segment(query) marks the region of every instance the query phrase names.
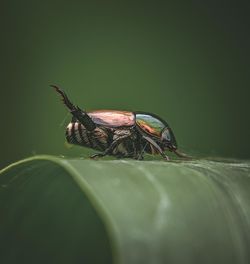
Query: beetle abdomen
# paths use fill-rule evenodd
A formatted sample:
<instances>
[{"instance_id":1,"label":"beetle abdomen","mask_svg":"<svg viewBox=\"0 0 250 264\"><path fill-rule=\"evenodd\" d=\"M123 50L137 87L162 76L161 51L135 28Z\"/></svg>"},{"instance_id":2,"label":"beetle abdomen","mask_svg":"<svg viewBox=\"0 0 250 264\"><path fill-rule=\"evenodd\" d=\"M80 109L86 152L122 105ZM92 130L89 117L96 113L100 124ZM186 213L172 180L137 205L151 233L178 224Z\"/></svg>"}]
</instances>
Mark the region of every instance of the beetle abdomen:
<instances>
[{"instance_id":1,"label":"beetle abdomen","mask_svg":"<svg viewBox=\"0 0 250 264\"><path fill-rule=\"evenodd\" d=\"M85 127L81 124L77 122L72 122L67 126L66 133L66 138L68 142L68 143L83 146L88 147L102 151L106 149L108 144L108 136L106 132L100 128L98 128L98 127L91 132L87 131Z\"/></svg>"}]
</instances>

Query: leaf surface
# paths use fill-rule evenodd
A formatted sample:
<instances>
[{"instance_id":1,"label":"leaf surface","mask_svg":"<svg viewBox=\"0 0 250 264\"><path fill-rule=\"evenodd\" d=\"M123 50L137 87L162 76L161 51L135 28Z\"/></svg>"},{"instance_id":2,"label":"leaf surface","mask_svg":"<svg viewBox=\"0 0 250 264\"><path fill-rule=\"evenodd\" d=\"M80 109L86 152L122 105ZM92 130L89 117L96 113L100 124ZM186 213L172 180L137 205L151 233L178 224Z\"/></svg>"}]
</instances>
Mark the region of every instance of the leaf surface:
<instances>
[{"instance_id":1,"label":"leaf surface","mask_svg":"<svg viewBox=\"0 0 250 264\"><path fill-rule=\"evenodd\" d=\"M220 161L198 160L180 162L113 160L97 160L66 159L49 156L37 156L14 164L1 171L0 182L0 247L0 254L5 263L17 263L21 260L26 263L175 263L250 263L250 163L246 161Z\"/></svg>"}]
</instances>

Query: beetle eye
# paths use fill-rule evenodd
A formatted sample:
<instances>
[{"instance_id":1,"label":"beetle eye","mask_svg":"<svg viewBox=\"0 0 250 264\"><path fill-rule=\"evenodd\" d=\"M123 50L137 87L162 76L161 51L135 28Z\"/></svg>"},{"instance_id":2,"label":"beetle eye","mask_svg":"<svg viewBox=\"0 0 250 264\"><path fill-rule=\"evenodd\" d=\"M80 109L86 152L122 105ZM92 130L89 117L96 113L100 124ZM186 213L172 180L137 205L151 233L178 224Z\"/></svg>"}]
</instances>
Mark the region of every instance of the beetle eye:
<instances>
[{"instance_id":1,"label":"beetle eye","mask_svg":"<svg viewBox=\"0 0 250 264\"><path fill-rule=\"evenodd\" d=\"M164 129L164 131L162 133L162 140L165 140L170 142L171 140L171 138L170 133L168 128Z\"/></svg>"}]
</instances>

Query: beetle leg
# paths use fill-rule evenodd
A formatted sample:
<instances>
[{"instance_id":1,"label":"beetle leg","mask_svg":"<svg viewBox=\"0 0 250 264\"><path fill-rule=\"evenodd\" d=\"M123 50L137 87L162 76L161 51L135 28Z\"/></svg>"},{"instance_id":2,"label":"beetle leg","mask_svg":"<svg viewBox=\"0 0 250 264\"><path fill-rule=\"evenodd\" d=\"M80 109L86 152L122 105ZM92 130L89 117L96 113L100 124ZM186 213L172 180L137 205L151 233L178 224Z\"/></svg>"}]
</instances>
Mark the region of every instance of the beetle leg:
<instances>
[{"instance_id":1,"label":"beetle leg","mask_svg":"<svg viewBox=\"0 0 250 264\"><path fill-rule=\"evenodd\" d=\"M165 154L161 148L154 140L149 137L145 136L143 136L144 139L156 148L164 159L168 161L170 160L168 156Z\"/></svg>"},{"instance_id":2,"label":"beetle leg","mask_svg":"<svg viewBox=\"0 0 250 264\"><path fill-rule=\"evenodd\" d=\"M138 154L140 155L136 155L138 156L133 159L139 160L143 160L144 158L142 154Z\"/></svg>"},{"instance_id":3,"label":"beetle leg","mask_svg":"<svg viewBox=\"0 0 250 264\"><path fill-rule=\"evenodd\" d=\"M107 154L101 153L97 153L92 155L91 154L90 158L93 159L105 156Z\"/></svg>"},{"instance_id":4,"label":"beetle leg","mask_svg":"<svg viewBox=\"0 0 250 264\"><path fill-rule=\"evenodd\" d=\"M65 104L70 111L73 116L73 118L77 119L88 131L93 131L96 127L95 123L93 121L89 115L83 110L76 106L70 101L65 92L58 87L54 85L51 85L56 91L57 92L61 95L63 103Z\"/></svg>"},{"instance_id":5,"label":"beetle leg","mask_svg":"<svg viewBox=\"0 0 250 264\"><path fill-rule=\"evenodd\" d=\"M143 148L140 147L139 152L138 150L136 157L135 155L135 159L139 160L143 160L144 158L143 154L144 154L146 148L149 143L147 141L145 145ZM140 146L140 144L138 145Z\"/></svg>"},{"instance_id":6,"label":"beetle leg","mask_svg":"<svg viewBox=\"0 0 250 264\"><path fill-rule=\"evenodd\" d=\"M112 153L112 152L124 139L129 137L131 135L123 135L125 136L121 136L119 137L111 143L111 145L102 153L98 153L94 154L91 156L90 157L90 158L94 158L92 159L105 156Z\"/></svg>"},{"instance_id":7,"label":"beetle leg","mask_svg":"<svg viewBox=\"0 0 250 264\"><path fill-rule=\"evenodd\" d=\"M173 150L174 153L179 157L187 159L192 159L192 158L184 153L181 152L177 150Z\"/></svg>"}]
</instances>

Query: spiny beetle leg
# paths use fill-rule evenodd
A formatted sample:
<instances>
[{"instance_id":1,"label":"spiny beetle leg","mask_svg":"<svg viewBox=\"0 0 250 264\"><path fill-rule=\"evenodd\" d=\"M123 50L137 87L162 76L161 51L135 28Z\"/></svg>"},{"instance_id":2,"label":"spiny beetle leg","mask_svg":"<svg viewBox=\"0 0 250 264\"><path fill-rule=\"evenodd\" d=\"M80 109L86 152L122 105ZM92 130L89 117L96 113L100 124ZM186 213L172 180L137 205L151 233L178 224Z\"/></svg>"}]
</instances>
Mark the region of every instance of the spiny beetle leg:
<instances>
[{"instance_id":1,"label":"spiny beetle leg","mask_svg":"<svg viewBox=\"0 0 250 264\"><path fill-rule=\"evenodd\" d=\"M70 111L70 112L73 116L76 119L89 131L93 131L96 127L95 123L93 121L89 115L83 110L73 104L69 99L64 91L57 86L53 85L50 85L57 91L55 92L59 93L62 98L63 103L65 104Z\"/></svg>"},{"instance_id":2,"label":"spiny beetle leg","mask_svg":"<svg viewBox=\"0 0 250 264\"><path fill-rule=\"evenodd\" d=\"M156 148L164 159L164 160L168 161L170 160L168 156L164 154L163 150L161 148L154 140L149 137L145 136L142 137L149 142L152 146Z\"/></svg>"},{"instance_id":3,"label":"spiny beetle leg","mask_svg":"<svg viewBox=\"0 0 250 264\"><path fill-rule=\"evenodd\" d=\"M107 149L102 153L97 153L90 156L91 160L92 159L103 157L111 153L113 151L109 148Z\"/></svg>"},{"instance_id":4,"label":"spiny beetle leg","mask_svg":"<svg viewBox=\"0 0 250 264\"><path fill-rule=\"evenodd\" d=\"M140 151L136 153L133 158L136 160L143 160L144 158L143 154L144 152L144 151Z\"/></svg>"},{"instance_id":5,"label":"spiny beetle leg","mask_svg":"<svg viewBox=\"0 0 250 264\"><path fill-rule=\"evenodd\" d=\"M71 110L71 114L85 127L88 131L93 131L96 127L95 123L93 121L89 115L83 110L81 109L77 106L75 109Z\"/></svg>"},{"instance_id":6,"label":"spiny beetle leg","mask_svg":"<svg viewBox=\"0 0 250 264\"><path fill-rule=\"evenodd\" d=\"M112 153L115 148L116 147L125 139L129 137L131 135L123 135L125 136L121 136L119 137L111 143L111 145L102 153L98 153L91 156L90 158L96 158L105 156L109 154L113 154Z\"/></svg>"}]
</instances>

